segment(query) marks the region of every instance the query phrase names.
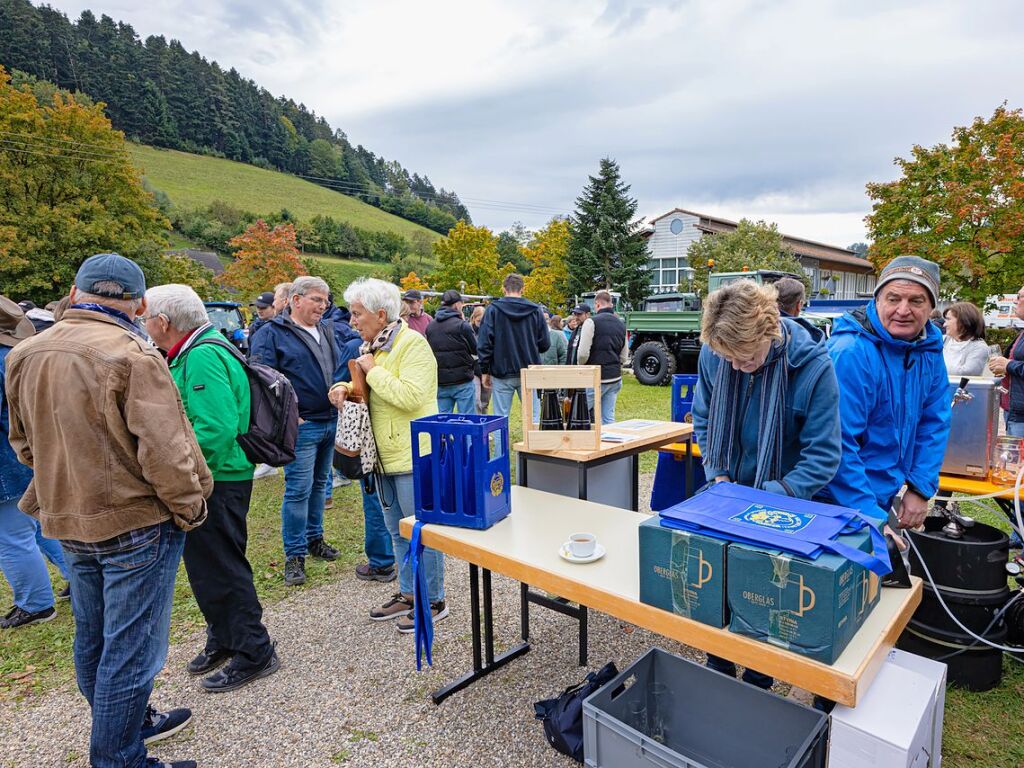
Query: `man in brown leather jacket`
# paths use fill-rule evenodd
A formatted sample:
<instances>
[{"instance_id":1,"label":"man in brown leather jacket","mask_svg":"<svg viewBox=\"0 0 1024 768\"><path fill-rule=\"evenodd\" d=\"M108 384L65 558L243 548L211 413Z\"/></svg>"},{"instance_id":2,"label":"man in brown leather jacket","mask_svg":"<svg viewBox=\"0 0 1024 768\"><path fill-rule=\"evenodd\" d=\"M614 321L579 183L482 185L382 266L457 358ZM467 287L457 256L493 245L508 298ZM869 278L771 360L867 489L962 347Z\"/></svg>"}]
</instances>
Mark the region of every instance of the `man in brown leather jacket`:
<instances>
[{"instance_id":1,"label":"man in brown leather jacket","mask_svg":"<svg viewBox=\"0 0 1024 768\"><path fill-rule=\"evenodd\" d=\"M147 705L154 681L166 658L174 584L187 530L203 523L212 479L165 362L139 331L134 319L145 314L145 278L137 264L116 254L99 254L86 260L77 273L68 308L57 325L19 345L7 358L7 389L10 413L10 441L20 461L34 469L34 476L19 505L22 511L39 519L45 536L61 540L71 573L72 607L76 623L74 656L79 687L93 710L90 763L100 768L144 764L147 743L174 734L191 719L187 708L160 714ZM193 761L178 761L173 768L193 768Z\"/></svg>"}]
</instances>

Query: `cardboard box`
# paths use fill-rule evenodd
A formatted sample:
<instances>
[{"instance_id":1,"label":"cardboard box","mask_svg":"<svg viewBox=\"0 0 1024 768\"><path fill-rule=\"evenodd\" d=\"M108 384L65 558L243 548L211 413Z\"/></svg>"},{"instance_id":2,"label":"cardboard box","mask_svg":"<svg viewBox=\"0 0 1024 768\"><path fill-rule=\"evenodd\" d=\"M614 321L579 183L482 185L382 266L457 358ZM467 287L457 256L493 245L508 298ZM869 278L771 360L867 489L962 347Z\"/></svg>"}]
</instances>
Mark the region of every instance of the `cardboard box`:
<instances>
[{"instance_id":1,"label":"cardboard box","mask_svg":"<svg viewBox=\"0 0 1024 768\"><path fill-rule=\"evenodd\" d=\"M733 543L728 547L727 568L727 592L731 631L756 638L829 664L835 661L879 600L880 588L878 577L843 557L829 553L812 560L764 547ZM840 537L843 543L866 552L871 552L871 540L867 531Z\"/></svg>"},{"instance_id":2,"label":"cardboard box","mask_svg":"<svg viewBox=\"0 0 1024 768\"><path fill-rule=\"evenodd\" d=\"M831 715L831 732L828 768L938 768L941 764L941 716L944 699L945 665L894 649L855 709L837 704Z\"/></svg>"},{"instance_id":3,"label":"cardboard box","mask_svg":"<svg viewBox=\"0 0 1024 768\"><path fill-rule=\"evenodd\" d=\"M727 622L725 595L725 574L727 542L699 534L662 527L655 515L639 526L640 601L717 628L723 628Z\"/></svg>"}]
</instances>

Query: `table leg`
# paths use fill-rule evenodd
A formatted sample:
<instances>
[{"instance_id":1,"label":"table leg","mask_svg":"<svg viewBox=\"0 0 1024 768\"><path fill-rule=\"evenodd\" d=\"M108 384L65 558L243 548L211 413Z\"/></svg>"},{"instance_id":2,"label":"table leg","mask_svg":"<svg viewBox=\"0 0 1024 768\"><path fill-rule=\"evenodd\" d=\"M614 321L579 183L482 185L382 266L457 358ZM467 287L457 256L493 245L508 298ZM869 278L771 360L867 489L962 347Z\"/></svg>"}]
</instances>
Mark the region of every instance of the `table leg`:
<instances>
[{"instance_id":1,"label":"table leg","mask_svg":"<svg viewBox=\"0 0 1024 768\"><path fill-rule=\"evenodd\" d=\"M639 466L640 462L638 453L634 453L630 456L631 466L631 507L632 511L639 512Z\"/></svg>"},{"instance_id":2,"label":"table leg","mask_svg":"<svg viewBox=\"0 0 1024 768\"><path fill-rule=\"evenodd\" d=\"M431 696L433 703L439 704L451 695L461 690L530 650L530 645L525 641L496 656L494 650L491 571L483 568L483 609L481 617L481 597L478 565L470 564L470 590L473 656L473 670L435 691ZM481 619L483 624L482 643L481 639Z\"/></svg>"},{"instance_id":3,"label":"table leg","mask_svg":"<svg viewBox=\"0 0 1024 768\"><path fill-rule=\"evenodd\" d=\"M516 459L517 473L516 484L522 487L528 487L527 480L528 471L527 462L524 452L516 452Z\"/></svg>"},{"instance_id":4,"label":"table leg","mask_svg":"<svg viewBox=\"0 0 1024 768\"><path fill-rule=\"evenodd\" d=\"M579 666L586 666L588 655L587 651L588 639L588 608L582 604L574 605L564 598L558 597L553 598L530 590L529 585L521 584L520 596L521 600L521 615L522 637L524 641L528 639L529 627L529 604L532 603L576 619L579 624Z\"/></svg>"}]
</instances>

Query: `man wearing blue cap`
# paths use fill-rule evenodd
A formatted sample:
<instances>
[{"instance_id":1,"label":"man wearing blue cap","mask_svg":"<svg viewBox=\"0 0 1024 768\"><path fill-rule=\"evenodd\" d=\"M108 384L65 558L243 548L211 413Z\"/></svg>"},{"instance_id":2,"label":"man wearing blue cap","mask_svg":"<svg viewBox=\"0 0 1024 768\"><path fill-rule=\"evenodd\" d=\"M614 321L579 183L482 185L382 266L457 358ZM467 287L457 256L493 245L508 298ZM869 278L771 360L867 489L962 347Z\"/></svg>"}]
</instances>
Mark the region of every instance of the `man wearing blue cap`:
<instances>
[{"instance_id":1,"label":"man wearing blue cap","mask_svg":"<svg viewBox=\"0 0 1024 768\"><path fill-rule=\"evenodd\" d=\"M74 656L78 685L93 710L89 764L97 768L169 764L147 761L146 744L178 733L192 718L188 708L161 713L148 706L154 679L166 661L174 584L187 531L204 522L213 481L164 360L142 336L134 320L147 312L144 275L136 263L117 254L98 254L81 265L63 319L44 334L26 339L6 358L11 442L19 460L36 471L18 507L40 521L44 535L61 541L71 573L71 596L76 625ZM196 768L194 760L169 763L172 768Z\"/></svg>"},{"instance_id":2,"label":"man wearing blue cap","mask_svg":"<svg viewBox=\"0 0 1024 768\"><path fill-rule=\"evenodd\" d=\"M937 302L939 291L939 266L933 262L910 255L897 257L881 271L872 303L836 319L828 345L838 380L843 452L839 469L823 493L840 505L855 508L878 520L879 525L911 529L923 524L930 498L935 495L949 431L951 408L941 333L928 319ZM907 488L895 514L894 502L904 484Z\"/></svg>"}]
</instances>

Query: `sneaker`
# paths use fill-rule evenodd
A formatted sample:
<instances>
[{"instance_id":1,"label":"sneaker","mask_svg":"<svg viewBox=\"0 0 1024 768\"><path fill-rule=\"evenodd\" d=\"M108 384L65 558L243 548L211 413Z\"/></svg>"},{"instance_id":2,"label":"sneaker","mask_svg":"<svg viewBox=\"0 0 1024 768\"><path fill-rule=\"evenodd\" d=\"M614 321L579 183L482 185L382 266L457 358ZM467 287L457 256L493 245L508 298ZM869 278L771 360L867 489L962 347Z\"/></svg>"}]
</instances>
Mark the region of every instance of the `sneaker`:
<instances>
[{"instance_id":1,"label":"sneaker","mask_svg":"<svg viewBox=\"0 0 1024 768\"><path fill-rule=\"evenodd\" d=\"M161 761L150 756L145 763L146 768L197 768L197 762L192 760L172 761L171 762Z\"/></svg>"},{"instance_id":2,"label":"sneaker","mask_svg":"<svg viewBox=\"0 0 1024 768\"><path fill-rule=\"evenodd\" d=\"M229 692L240 688L254 681L271 675L281 667L276 651L272 649L271 657L262 666L249 670L240 669L233 664L229 664L214 674L202 680L201 685L207 692L214 693Z\"/></svg>"},{"instance_id":3,"label":"sneaker","mask_svg":"<svg viewBox=\"0 0 1024 768\"><path fill-rule=\"evenodd\" d=\"M205 649L187 664L187 673L193 676L204 675L213 671L230 659L233 654L228 651L219 649L211 651Z\"/></svg>"},{"instance_id":4,"label":"sneaker","mask_svg":"<svg viewBox=\"0 0 1024 768\"><path fill-rule=\"evenodd\" d=\"M431 614L435 623L444 619L449 615L449 610L444 600L431 602ZM415 628L413 612L411 611L398 620L397 626L398 632L406 634L413 633Z\"/></svg>"},{"instance_id":5,"label":"sneaker","mask_svg":"<svg viewBox=\"0 0 1024 768\"><path fill-rule=\"evenodd\" d=\"M348 478L334 473L332 483L332 488L346 487L352 484L352 481Z\"/></svg>"},{"instance_id":6,"label":"sneaker","mask_svg":"<svg viewBox=\"0 0 1024 768\"><path fill-rule=\"evenodd\" d=\"M394 565L382 568L373 567L368 563L359 564L355 569L356 578L367 581L377 581L387 583L395 580L397 576L397 572Z\"/></svg>"},{"instance_id":7,"label":"sneaker","mask_svg":"<svg viewBox=\"0 0 1024 768\"><path fill-rule=\"evenodd\" d=\"M305 561L304 557L297 556L287 558L285 566L284 581L286 585L299 585L305 583L306 577L304 565Z\"/></svg>"},{"instance_id":8,"label":"sneaker","mask_svg":"<svg viewBox=\"0 0 1024 768\"><path fill-rule=\"evenodd\" d=\"M64 601L70 600L71 596L71 587L69 582L56 596L57 600Z\"/></svg>"},{"instance_id":9,"label":"sneaker","mask_svg":"<svg viewBox=\"0 0 1024 768\"><path fill-rule=\"evenodd\" d=\"M158 712L153 706L147 706L146 712L141 732L144 744L148 745L171 737L179 732L189 724L192 718L192 711L187 708L174 709L164 713Z\"/></svg>"},{"instance_id":10,"label":"sneaker","mask_svg":"<svg viewBox=\"0 0 1024 768\"><path fill-rule=\"evenodd\" d=\"M410 612L413 607L413 602L411 597L406 597L403 593L399 592L394 594L389 600L380 607L372 609L369 615L372 621L382 621L396 619Z\"/></svg>"},{"instance_id":11,"label":"sneaker","mask_svg":"<svg viewBox=\"0 0 1024 768\"><path fill-rule=\"evenodd\" d=\"M254 473L254 479L260 479L258 478L273 476L278 474L278 468L264 464L260 464L256 466Z\"/></svg>"},{"instance_id":12,"label":"sneaker","mask_svg":"<svg viewBox=\"0 0 1024 768\"><path fill-rule=\"evenodd\" d=\"M34 624L43 623L52 620L56 615L56 610L52 606L37 612L28 612L15 605L0 621L0 628L5 629L10 629L27 626Z\"/></svg>"},{"instance_id":13,"label":"sneaker","mask_svg":"<svg viewBox=\"0 0 1024 768\"><path fill-rule=\"evenodd\" d=\"M329 497L327 497L326 499L325 497L324 507L325 509L329 509L333 508L333 498Z\"/></svg>"},{"instance_id":14,"label":"sneaker","mask_svg":"<svg viewBox=\"0 0 1024 768\"><path fill-rule=\"evenodd\" d=\"M308 549L309 555L315 558L331 561L338 559L339 555L339 551L325 542L323 538L319 538L308 542Z\"/></svg>"}]
</instances>

